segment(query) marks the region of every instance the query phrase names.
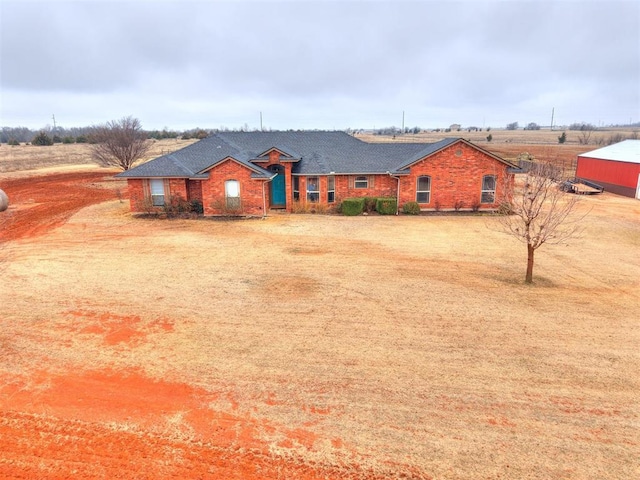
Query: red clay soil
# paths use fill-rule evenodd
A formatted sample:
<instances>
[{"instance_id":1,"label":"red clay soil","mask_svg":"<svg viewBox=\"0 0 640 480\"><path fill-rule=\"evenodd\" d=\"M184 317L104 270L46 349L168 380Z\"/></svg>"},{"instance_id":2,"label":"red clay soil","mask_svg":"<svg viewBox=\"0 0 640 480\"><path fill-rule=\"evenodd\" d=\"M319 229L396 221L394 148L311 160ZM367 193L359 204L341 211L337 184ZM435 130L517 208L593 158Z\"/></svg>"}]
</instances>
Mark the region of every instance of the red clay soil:
<instances>
[{"instance_id":1,"label":"red clay soil","mask_svg":"<svg viewBox=\"0 0 640 480\"><path fill-rule=\"evenodd\" d=\"M0 180L0 186L9 196L10 208L0 216L0 242L38 235L65 223L72 215L84 207L118 197L118 189L105 187L99 184L106 181L114 182L113 173L95 172L77 172L73 173L60 173L41 176L33 176Z\"/></svg>"},{"instance_id":2,"label":"red clay soil","mask_svg":"<svg viewBox=\"0 0 640 480\"><path fill-rule=\"evenodd\" d=\"M287 448L287 441L305 445L305 432L288 429L231 413L213 411L208 406L217 394L182 384L152 380L135 371L88 371L50 372L44 364L41 371L0 376L0 479L51 479L126 478L149 479L176 478L257 479L384 478L353 465L321 466L270 453L269 445L258 439L258 431L282 431L287 438L277 447ZM75 213L86 206L117 198L126 191L122 183L114 180L112 173L98 172L53 174L0 180L0 186L10 197L10 209L0 216L0 243L40 235L66 222ZM92 328L100 328L108 345L137 342L145 334L136 330L140 319L107 315ZM69 311L71 317L91 317L91 312ZM173 329L171 323L160 321L156 327L165 330ZM175 418L175 425L165 420Z\"/></svg>"},{"instance_id":3,"label":"red clay soil","mask_svg":"<svg viewBox=\"0 0 640 480\"><path fill-rule=\"evenodd\" d=\"M0 397L0 477L5 478L25 479L110 478L171 478L270 479L291 478L312 480L324 478L381 478L350 467L348 473L334 467L314 466L268 454L267 446L255 438L254 431L274 429L253 419L239 417L226 413L216 413L206 407L206 402L216 398L214 394L185 385L150 380L135 372L99 371L55 376L43 372L30 376L27 382L14 377L3 379ZM185 412L177 431L154 428L158 421L173 412ZM47 386L39 392L33 390L33 383Z\"/></svg>"}]
</instances>

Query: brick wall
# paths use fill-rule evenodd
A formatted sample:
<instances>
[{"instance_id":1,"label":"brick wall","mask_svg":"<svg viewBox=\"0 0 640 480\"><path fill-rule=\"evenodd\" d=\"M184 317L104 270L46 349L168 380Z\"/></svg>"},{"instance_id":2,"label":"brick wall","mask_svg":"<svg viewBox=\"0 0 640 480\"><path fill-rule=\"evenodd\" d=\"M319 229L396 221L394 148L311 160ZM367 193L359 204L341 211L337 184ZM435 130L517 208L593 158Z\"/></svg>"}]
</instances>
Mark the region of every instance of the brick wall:
<instances>
[{"instance_id":1,"label":"brick wall","mask_svg":"<svg viewBox=\"0 0 640 480\"><path fill-rule=\"evenodd\" d=\"M214 167L209 173L209 179L202 181L202 199L205 215L241 214L246 215L263 215L263 180L256 180L251 178L251 170L232 160L227 160ZM229 210L226 205L225 190L225 184L227 180L239 180L241 204L239 211Z\"/></svg>"},{"instance_id":2,"label":"brick wall","mask_svg":"<svg viewBox=\"0 0 640 480\"><path fill-rule=\"evenodd\" d=\"M187 200L191 201L196 200L202 201L202 182L198 180L187 180Z\"/></svg>"},{"instance_id":3,"label":"brick wall","mask_svg":"<svg viewBox=\"0 0 640 480\"><path fill-rule=\"evenodd\" d=\"M169 196L174 197L184 200L188 200L187 187L187 180L183 178L174 178L168 179L169 187Z\"/></svg>"},{"instance_id":4,"label":"brick wall","mask_svg":"<svg viewBox=\"0 0 640 480\"><path fill-rule=\"evenodd\" d=\"M145 210L143 206L145 195L145 191L143 183L147 180L137 179L127 179L128 188L128 192L130 204L130 208L132 212L144 212Z\"/></svg>"},{"instance_id":5,"label":"brick wall","mask_svg":"<svg viewBox=\"0 0 640 480\"><path fill-rule=\"evenodd\" d=\"M435 154L413 165L410 169L410 175L401 177L399 207L408 201L416 201L417 177L427 175L431 177L431 196L429 204L421 204L421 209L454 209L457 205L464 209L478 208L483 209L495 209L499 204L505 193L505 182L513 183L513 176L507 173L508 167L487 154L462 142L458 142ZM481 204L482 178L486 175L493 175L497 176L496 187L496 202L489 204Z\"/></svg>"}]
</instances>

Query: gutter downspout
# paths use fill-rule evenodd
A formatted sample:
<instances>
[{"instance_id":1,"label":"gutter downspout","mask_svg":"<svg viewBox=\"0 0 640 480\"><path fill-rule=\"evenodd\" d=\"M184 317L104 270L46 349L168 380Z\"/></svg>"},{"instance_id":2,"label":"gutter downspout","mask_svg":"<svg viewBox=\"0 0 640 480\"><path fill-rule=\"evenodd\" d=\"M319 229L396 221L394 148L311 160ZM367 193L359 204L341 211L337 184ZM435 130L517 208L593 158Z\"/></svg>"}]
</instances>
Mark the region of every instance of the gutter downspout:
<instances>
[{"instance_id":1,"label":"gutter downspout","mask_svg":"<svg viewBox=\"0 0 640 480\"><path fill-rule=\"evenodd\" d=\"M400 186L400 177L399 177L392 175L389 171L385 172L391 177L396 179L397 181L397 185L396 204L396 215L399 215L399 206Z\"/></svg>"}]
</instances>

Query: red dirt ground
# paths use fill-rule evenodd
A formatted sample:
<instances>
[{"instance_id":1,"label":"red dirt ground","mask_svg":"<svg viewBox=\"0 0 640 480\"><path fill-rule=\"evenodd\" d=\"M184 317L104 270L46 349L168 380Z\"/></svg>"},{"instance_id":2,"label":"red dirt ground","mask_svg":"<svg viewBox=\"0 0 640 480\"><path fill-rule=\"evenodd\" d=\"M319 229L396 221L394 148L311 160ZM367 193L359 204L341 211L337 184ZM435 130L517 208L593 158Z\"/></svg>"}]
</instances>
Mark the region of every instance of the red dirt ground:
<instances>
[{"instance_id":1,"label":"red dirt ground","mask_svg":"<svg viewBox=\"0 0 640 480\"><path fill-rule=\"evenodd\" d=\"M132 478L143 479L174 478L265 479L384 478L354 466L318 466L270 454L268 446L257 439L256 430L268 431L276 428L253 419L213 411L206 406L217 395L185 384L154 381L135 371L50 372L44 364L42 370L23 375L0 377L0 479ZM10 197L10 209L0 217L0 243L41 235L66 222L74 213L87 206L119 198L126 190L124 183L114 180L112 172L75 172L1 179L0 186ZM79 333L103 333L107 345L122 343L135 345L147 334L138 328L139 318L114 315L98 315L89 311L68 311L69 318L78 318ZM281 446L286 447L288 442L312 445L311 433L278 426L288 437ZM174 431L158 430L157 419L176 414L180 424ZM172 331L172 323L161 319L154 326L159 330ZM6 346L0 345L0 355Z\"/></svg>"},{"instance_id":2,"label":"red dirt ground","mask_svg":"<svg viewBox=\"0 0 640 480\"><path fill-rule=\"evenodd\" d=\"M41 234L62 224L78 211L86 206L117 198L119 190L111 187L116 185L127 187L121 183L114 180L112 172L76 172L72 173L59 173L42 176L30 176L1 180L0 187L9 195L10 207L0 218L0 242ZM106 187L101 182L109 182L113 184Z\"/></svg>"}]
</instances>

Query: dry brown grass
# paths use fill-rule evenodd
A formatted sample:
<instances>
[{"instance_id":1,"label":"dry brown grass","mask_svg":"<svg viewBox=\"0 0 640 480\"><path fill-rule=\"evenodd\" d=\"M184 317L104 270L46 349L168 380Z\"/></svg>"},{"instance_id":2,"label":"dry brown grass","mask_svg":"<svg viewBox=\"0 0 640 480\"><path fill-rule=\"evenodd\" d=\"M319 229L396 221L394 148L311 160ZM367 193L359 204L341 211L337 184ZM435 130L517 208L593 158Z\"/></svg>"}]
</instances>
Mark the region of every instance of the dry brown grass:
<instances>
[{"instance_id":1,"label":"dry brown grass","mask_svg":"<svg viewBox=\"0 0 640 480\"><path fill-rule=\"evenodd\" d=\"M390 478L502 478L620 479L637 477L640 433L638 426L640 282L640 202L606 194L585 198L581 207L590 211L583 236L566 246L544 247L538 251L535 286L524 285L525 247L496 230L495 219L487 216L363 217L280 215L263 220L237 221L136 219L129 214L127 206L115 200L84 209L63 226L44 236L7 243L0 294L1 374L25 382L21 395L33 403L25 407L70 419L89 417L102 426L116 421L86 407L45 407L46 376L111 369L201 389L204 410L223 413L241 430L242 422L258 422L251 435L263 442L272 458L326 465L361 465ZM136 423L135 414L126 424L128 429L177 432L192 440L189 406L168 404L154 427Z\"/></svg>"},{"instance_id":2,"label":"dry brown grass","mask_svg":"<svg viewBox=\"0 0 640 480\"><path fill-rule=\"evenodd\" d=\"M22 144L18 146L10 146L3 143L0 147L0 173L31 170L49 167L56 167L64 165L96 165L91 159L90 144L57 144L50 146L37 146ZM197 140L164 139L166 140L149 140L154 144L143 161L177 150L195 142Z\"/></svg>"},{"instance_id":3,"label":"dry brown grass","mask_svg":"<svg viewBox=\"0 0 640 480\"><path fill-rule=\"evenodd\" d=\"M552 130L547 129L535 130L515 130L495 129L480 131L470 131L465 130L446 132L442 130L439 132L431 131L414 134L397 135L395 139L391 136L382 136L370 134L357 134L358 138L372 142L434 142L446 137L461 137L483 146L495 144L508 143L539 145L558 145L558 137L565 131L567 138L564 145L579 145L579 138L583 135L578 131L556 129ZM588 145L580 145L585 151L597 148L597 141L602 140L607 141L611 136L619 134L627 138L640 135L640 128L603 128L592 132ZM490 143L486 138L490 133L493 137Z\"/></svg>"}]
</instances>

